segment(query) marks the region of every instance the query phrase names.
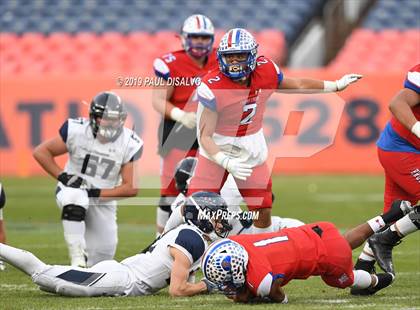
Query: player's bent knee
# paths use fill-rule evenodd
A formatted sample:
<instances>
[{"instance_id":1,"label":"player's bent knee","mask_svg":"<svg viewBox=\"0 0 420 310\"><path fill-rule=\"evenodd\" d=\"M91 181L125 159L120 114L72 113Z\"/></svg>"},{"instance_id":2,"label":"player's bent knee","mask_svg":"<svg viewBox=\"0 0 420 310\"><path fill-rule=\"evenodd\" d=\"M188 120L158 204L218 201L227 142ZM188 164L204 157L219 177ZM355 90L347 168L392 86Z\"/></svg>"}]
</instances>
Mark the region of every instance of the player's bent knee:
<instances>
[{"instance_id":1,"label":"player's bent knee","mask_svg":"<svg viewBox=\"0 0 420 310\"><path fill-rule=\"evenodd\" d=\"M84 221L86 216L86 209L81 206L72 204L71 204L64 206L62 210L62 220L75 221Z\"/></svg>"},{"instance_id":2,"label":"player's bent knee","mask_svg":"<svg viewBox=\"0 0 420 310\"><path fill-rule=\"evenodd\" d=\"M87 209L89 204L89 199L86 190L79 189L66 187L59 187L60 190L57 192L56 197L57 203L60 208L62 208L68 205L76 205L85 207L85 209Z\"/></svg>"}]
</instances>

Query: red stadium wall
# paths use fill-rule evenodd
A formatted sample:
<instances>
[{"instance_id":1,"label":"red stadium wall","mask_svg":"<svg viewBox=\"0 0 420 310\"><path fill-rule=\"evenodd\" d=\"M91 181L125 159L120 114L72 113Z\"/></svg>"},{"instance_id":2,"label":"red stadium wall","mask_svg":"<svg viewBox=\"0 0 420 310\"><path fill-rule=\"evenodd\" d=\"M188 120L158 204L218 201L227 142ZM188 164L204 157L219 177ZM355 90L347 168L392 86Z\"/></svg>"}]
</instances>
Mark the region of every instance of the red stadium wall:
<instances>
[{"instance_id":1,"label":"red stadium wall","mask_svg":"<svg viewBox=\"0 0 420 310\"><path fill-rule=\"evenodd\" d=\"M404 73L383 73L379 74L368 74L360 81L339 95L344 101L334 95L277 95L272 98L265 114L265 132L269 143L271 157L278 157L274 166L274 173L381 173L381 167L376 157L376 148L375 144L378 134L390 116L387 105L396 91L402 87ZM32 148L41 141L53 137L64 120L70 116L87 115L87 106L81 101L89 101L95 93L105 89L115 89L129 104L129 110L131 117L128 121L129 127L133 124L145 142L145 153L137 168L145 174L158 174L160 161L156 151L159 116L153 109L150 100L151 90L133 87L117 88L115 76L98 76L94 78L90 75L84 76L16 77L1 76L0 84L0 175L30 176L44 173L32 157ZM343 73L324 70L304 71L286 71L285 75L296 76L305 76L326 79L336 79Z\"/></svg>"}]
</instances>

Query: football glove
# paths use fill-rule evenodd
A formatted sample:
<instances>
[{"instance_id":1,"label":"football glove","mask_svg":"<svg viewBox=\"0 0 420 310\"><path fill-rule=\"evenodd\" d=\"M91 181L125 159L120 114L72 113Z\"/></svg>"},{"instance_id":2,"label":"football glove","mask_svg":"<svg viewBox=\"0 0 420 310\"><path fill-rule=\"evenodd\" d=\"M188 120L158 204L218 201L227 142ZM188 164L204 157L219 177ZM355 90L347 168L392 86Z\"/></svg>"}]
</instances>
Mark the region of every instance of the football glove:
<instances>
[{"instance_id":1,"label":"football glove","mask_svg":"<svg viewBox=\"0 0 420 310\"><path fill-rule=\"evenodd\" d=\"M196 127L196 113L192 112L186 112L176 107L171 110L170 115L172 119L176 121L181 123L184 126L190 129L192 129Z\"/></svg>"},{"instance_id":2,"label":"football glove","mask_svg":"<svg viewBox=\"0 0 420 310\"><path fill-rule=\"evenodd\" d=\"M351 73L353 74L348 74L343 76L341 79L337 80L336 81L337 92L343 90L351 84L354 83L363 77L363 76L359 74L355 74Z\"/></svg>"},{"instance_id":3,"label":"football glove","mask_svg":"<svg viewBox=\"0 0 420 310\"><path fill-rule=\"evenodd\" d=\"M74 188L80 188L84 181L84 179L76 175L70 174L65 173L67 172L63 172L58 175L57 180L60 181L63 185Z\"/></svg>"},{"instance_id":4,"label":"football glove","mask_svg":"<svg viewBox=\"0 0 420 310\"><path fill-rule=\"evenodd\" d=\"M216 162L217 163L224 168L236 178L245 181L252 173L252 166L243 162L242 163L243 159L235 158L230 158L223 153L221 152L216 153L213 157Z\"/></svg>"}]
</instances>

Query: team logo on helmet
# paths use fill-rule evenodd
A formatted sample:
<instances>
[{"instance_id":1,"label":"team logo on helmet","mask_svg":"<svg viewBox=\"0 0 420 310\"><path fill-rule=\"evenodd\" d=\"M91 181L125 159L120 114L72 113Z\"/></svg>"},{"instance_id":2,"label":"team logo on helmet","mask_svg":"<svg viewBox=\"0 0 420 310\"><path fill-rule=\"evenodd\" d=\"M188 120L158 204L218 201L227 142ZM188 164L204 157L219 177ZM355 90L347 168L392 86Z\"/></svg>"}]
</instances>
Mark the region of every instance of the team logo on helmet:
<instances>
[{"instance_id":1,"label":"team logo on helmet","mask_svg":"<svg viewBox=\"0 0 420 310\"><path fill-rule=\"evenodd\" d=\"M249 75L256 68L258 44L254 38L247 30L240 28L235 28L230 30L222 37L217 53L220 71L231 79L236 80L241 79ZM244 61L233 63L229 63L226 56L229 54L245 54L246 58Z\"/></svg>"},{"instance_id":2,"label":"team logo on helmet","mask_svg":"<svg viewBox=\"0 0 420 310\"><path fill-rule=\"evenodd\" d=\"M181 39L183 47L187 53L194 57L199 58L203 57L207 55L211 52L214 40L214 28L212 23L209 18L205 16L200 14L196 14L191 16L186 19L182 27L181 32ZM193 43L193 38L199 36L209 37L210 41L207 43Z\"/></svg>"}]
</instances>

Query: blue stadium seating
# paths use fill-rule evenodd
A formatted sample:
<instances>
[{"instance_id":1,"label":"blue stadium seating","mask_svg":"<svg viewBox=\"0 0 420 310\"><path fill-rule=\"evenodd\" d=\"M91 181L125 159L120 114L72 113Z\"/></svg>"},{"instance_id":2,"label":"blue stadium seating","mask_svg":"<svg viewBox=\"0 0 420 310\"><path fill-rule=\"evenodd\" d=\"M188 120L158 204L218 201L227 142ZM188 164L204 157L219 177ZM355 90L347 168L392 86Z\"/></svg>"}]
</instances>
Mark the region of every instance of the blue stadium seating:
<instances>
[{"instance_id":1,"label":"blue stadium seating","mask_svg":"<svg viewBox=\"0 0 420 310\"><path fill-rule=\"evenodd\" d=\"M74 33L82 31L89 31L99 33L110 31L128 32L141 31L153 32L179 28L186 16L197 13L207 14L214 22L216 28L225 29L236 27L245 27L251 30L258 31L262 29L277 29L283 31L289 44L294 41L310 19L320 12L326 0L308 0L304 1L294 0L233 0L229 1L195 0L120 0L35 0L11 0L9 1L0 1L0 26L1 32L11 32L19 34L26 32L41 32L45 34L53 32L65 32Z\"/></svg>"},{"instance_id":2,"label":"blue stadium seating","mask_svg":"<svg viewBox=\"0 0 420 310\"><path fill-rule=\"evenodd\" d=\"M374 6L370 11L363 24L363 27L372 29L373 30L380 30L388 28L404 30L404 29L415 28L420 28L420 20L419 16L420 12L420 1L416 0L383 0L381 1L377 1Z\"/></svg>"}]
</instances>

